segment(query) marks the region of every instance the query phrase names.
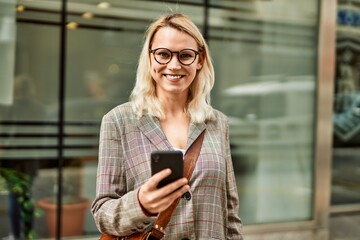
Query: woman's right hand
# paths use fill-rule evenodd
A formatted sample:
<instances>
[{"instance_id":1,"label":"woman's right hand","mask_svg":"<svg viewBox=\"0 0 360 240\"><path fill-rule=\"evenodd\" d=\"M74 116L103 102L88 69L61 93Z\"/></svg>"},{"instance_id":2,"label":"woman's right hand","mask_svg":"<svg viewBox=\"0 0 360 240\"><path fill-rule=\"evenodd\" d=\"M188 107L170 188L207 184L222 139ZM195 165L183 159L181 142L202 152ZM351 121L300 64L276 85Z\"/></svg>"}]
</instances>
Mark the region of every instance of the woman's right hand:
<instances>
[{"instance_id":1,"label":"woman's right hand","mask_svg":"<svg viewBox=\"0 0 360 240\"><path fill-rule=\"evenodd\" d=\"M190 189L187 178L182 178L175 181L163 187L158 189L157 186L159 182L171 174L171 169L165 169L155 174L145 183L140 187L138 195L138 199L143 208L149 213L156 214L163 211L169 207L174 201L182 196L186 192Z\"/></svg>"}]
</instances>

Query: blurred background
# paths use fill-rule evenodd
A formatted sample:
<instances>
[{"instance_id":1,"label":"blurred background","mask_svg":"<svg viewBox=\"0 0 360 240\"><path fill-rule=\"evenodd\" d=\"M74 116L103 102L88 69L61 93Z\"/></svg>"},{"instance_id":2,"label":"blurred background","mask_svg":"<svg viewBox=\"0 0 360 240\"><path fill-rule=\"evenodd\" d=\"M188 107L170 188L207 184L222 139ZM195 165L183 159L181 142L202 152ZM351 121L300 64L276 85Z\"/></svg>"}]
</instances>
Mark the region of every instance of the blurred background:
<instances>
[{"instance_id":1,"label":"blurred background","mask_svg":"<svg viewBox=\"0 0 360 240\"><path fill-rule=\"evenodd\" d=\"M246 239L359 239L360 216L360 0L188 0L180 1L142 0L0 0L0 239L45 239L50 238L97 239L99 233L90 214L89 205L95 195L99 124L103 115L116 105L126 102L134 85L136 68L146 29L152 20L161 14L171 11L180 11L190 16L202 31L209 45L216 73L216 82L212 95L212 104L227 115L230 121L231 148L240 202L239 214L243 220Z\"/></svg>"}]
</instances>

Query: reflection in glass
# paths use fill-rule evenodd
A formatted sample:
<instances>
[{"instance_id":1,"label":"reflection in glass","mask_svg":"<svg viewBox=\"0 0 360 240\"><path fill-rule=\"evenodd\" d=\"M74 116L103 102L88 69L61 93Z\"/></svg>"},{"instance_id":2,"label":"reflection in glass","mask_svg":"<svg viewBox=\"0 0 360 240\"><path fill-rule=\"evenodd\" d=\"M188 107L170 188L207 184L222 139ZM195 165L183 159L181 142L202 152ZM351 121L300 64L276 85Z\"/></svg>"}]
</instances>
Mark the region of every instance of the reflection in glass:
<instances>
[{"instance_id":1,"label":"reflection in glass","mask_svg":"<svg viewBox=\"0 0 360 240\"><path fill-rule=\"evenodd\" d=\"M234 166L237 177L240 202L240 216L249 224L305 220L312 218L313 179L313 146L315 106L317 23L317 1L306 1L270 1L222 2L225 6L238 10L235 12L220 8L210 10L210 45L214 60L216 77L216 89L212 102L229 116L230 126L231 147Z\"/></svg>"},{"instance_id":2,"label":"reflection in glass","mask_svg":"<svg viewBox=\"0 0 360 240\"><path fill-rule=\"evenodd\" d=\"M1 174L0 187L0 205L3 210L0 215L1 226L0 231L0 238L5 237L9 239L32 239L45 236L46 228L41 228L43 217L36 204L44 190L41 186L37 187L35 183L41 178L44 170L56 166L58 162L52 162L56 156L57 134L56 116L50 116L50 109L57 104L58 96L58 51L59 41L58 14L52 10L47 12L48 4L39 5L37 1L20 1L25 4L16 5L16 1L0 1L0 17L5 10L7 14L14 12L14 32L13 47L15 60L8 54L0 54L6 58L1 64L0 68L4 67L12 73L1 79L6 83L0 83L2 91L2 86L12 86L5 90L11 93L11 101L5 105L0 100L0 170ZM0 24L0 46L4 30L4 25ZM11 5L10 10L3 5ZM7 50L12 50L11 46L7 46ZM39 7L45 11L38 11Z\"/></svg>"},{"instance_id":3,"label":"reflection in glass","mask_svg":"<svg viewBox=\"0 0 360 240\"><path fill-rule=\"evenodd\" d=\"M350 1L346 2L340 1L337 10L337 25L336 66L335 93L333 125L334 132L333 139L332 185L332 190L331 201L333 206L355 204L359 204L360 200L360 153L359 149L360 143L360 59L359 23L356 19L360 19L360 8Z\"/></svg>"},{"instance_id":4,"label":"reflection in glass","mask_svg":"<svg viewBox=\"0 0 360 240\"><path fill-rule=\"evenodd\" d=\"M4 2L0 1L0 64L0 71L1 75L0 82L0 104L11 104L13 100L13 77L15 57L15 36L16 32L15 15L15 4L11 1Z\"/></svg>"},{"instance_id":5,"label":"reflection in glass","mask_svg":"<svg viewBox=\"0 0 360 240\"><path fill-rule=\"evenodd\" d=\"M68 4L67 20L73 24L67 29L65 109L64 136L58 136L59 111L60 1L17 1L24 7L19 6L16 18L16 43L15 76L11 74L6 83L17 92L9 90L14 104L0 105L0 164L8 163L19 167L23 162L34 167L30 174L32 199L37 203L43 199L53 198L57 195L58 137L64 138L64 194L93 200L95 193L95 186L99 124L102 115L115 106L127 101L135 80L135 72L145 29L151 20L166 11L181 11L189 15L200 28L205 28L203 0L174 2L125 0L112 2L107 8L98 8L99 1L70 0ZM310 219L312 214L313 178L313 139L316 69L318 1L211 1L208 10L208 40L215 67L216 83L211 102L229 116L230 123L231 147L238 184L240 200L240 214L246 225ZM38 237L48 238L51 232L44 212L34 218L34 226ZM80 235L99 234L88 210ZM1 237L10 233L10 225L0 228ZM4 23L0 21L0 41L4 37ZM10 62L6 60L5 69L11 69ZM0 4L0 15L6 9ZM8 189L4 186L3 190L8 198ZM4 53L2 46L0 42L0 52ZM4 95L0 93L0 104Z\"/></svg>"}]
</instances>

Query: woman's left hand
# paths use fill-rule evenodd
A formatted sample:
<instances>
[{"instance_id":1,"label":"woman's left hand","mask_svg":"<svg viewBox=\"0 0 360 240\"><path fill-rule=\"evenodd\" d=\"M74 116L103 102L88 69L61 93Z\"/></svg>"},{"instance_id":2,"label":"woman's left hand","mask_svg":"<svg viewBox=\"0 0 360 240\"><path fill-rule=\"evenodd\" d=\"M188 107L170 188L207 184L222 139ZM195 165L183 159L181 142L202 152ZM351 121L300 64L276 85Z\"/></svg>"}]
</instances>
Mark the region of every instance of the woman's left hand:
<instances>
[{"instance_id":1,"label":"woman's left hand","mask_svg":"<svg viewBox=\"0 0 360 240\"><path fill-rule=\"evenodd\" d=\"M138 195L138 199L143 208L150 214L156 214L163 211L169 207L174 201L182 196L186 192L190 189L187 178L182 178L175 181L163 187L158 189L157 186L159 182L171 174L171 169L165 169L155 174L145 183L141 186Z\"/></svg>"}]
</instances>

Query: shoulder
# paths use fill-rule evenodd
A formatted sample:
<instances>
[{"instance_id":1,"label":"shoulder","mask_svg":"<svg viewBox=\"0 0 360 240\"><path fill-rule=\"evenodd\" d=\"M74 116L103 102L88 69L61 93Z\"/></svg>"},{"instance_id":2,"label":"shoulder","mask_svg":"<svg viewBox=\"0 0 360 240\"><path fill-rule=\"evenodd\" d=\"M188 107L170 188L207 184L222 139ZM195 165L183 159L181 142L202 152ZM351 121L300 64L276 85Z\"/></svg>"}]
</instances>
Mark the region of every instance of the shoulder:
<instances>
[{"instance_id":1,"label":"shoulder","mask_svg":"<svg viewBox=\"0 0 360 240\"><path fill-rule=\"evenodd\" d=\"M112 131L122 133L126 132L131 131L138 126L138 119L137 119L131 104L130 102L126 102L115 107L105 114L102 119L101 125L101 129L104 131Z\"/></svg>"},{"instance_id":2,"label":"shoulder","mask_svg":"<svg viewBox=\"0 0 360 240\"><path fill-rule=\"evenodd\" d=\"M113 125L120 129L132 127L136 125L138 121L131 103L130 102L126 102L115 107L105 114L102 119L102 124L111 124L109 125L115 124Z\"/></svg>"},{"instance_id":3,"label":"shoulder","mask_svg":"<svg viewBox=\"0 0 360 240\"><path fill-rule=\"evenodd\" d=\"M106 118L110 118L114 120L124 119L128 118L132 119L135 118L135 114L131 103L130 102L126 102L115 107L105 114L104 116L105 120Z\"/></svg>"},{"instance_id":4,"label":"shoulder","mask_svg":"<svg viewBox=\"0 0 360 240\"><path fill-rule=\"evenodd\" d=\"M209 130L212 130L224 132L229 126L228 118L224 113L219 110L215 109L213 109L214 119L208 121L207 124Z\"/></svg>"},{"instance_id":5,"label":"shoulder","mask_svg":"<svg viewBox=\"0 0 360 240\"><path fill-rule=\"evenodd\" d=\"M223 124L227 124L228 122L228 118L224 113L217 109L213 109L213 113L214 113L216 120L215 118L215 122L221 123Z\"/></svg>"}]
</instances>

